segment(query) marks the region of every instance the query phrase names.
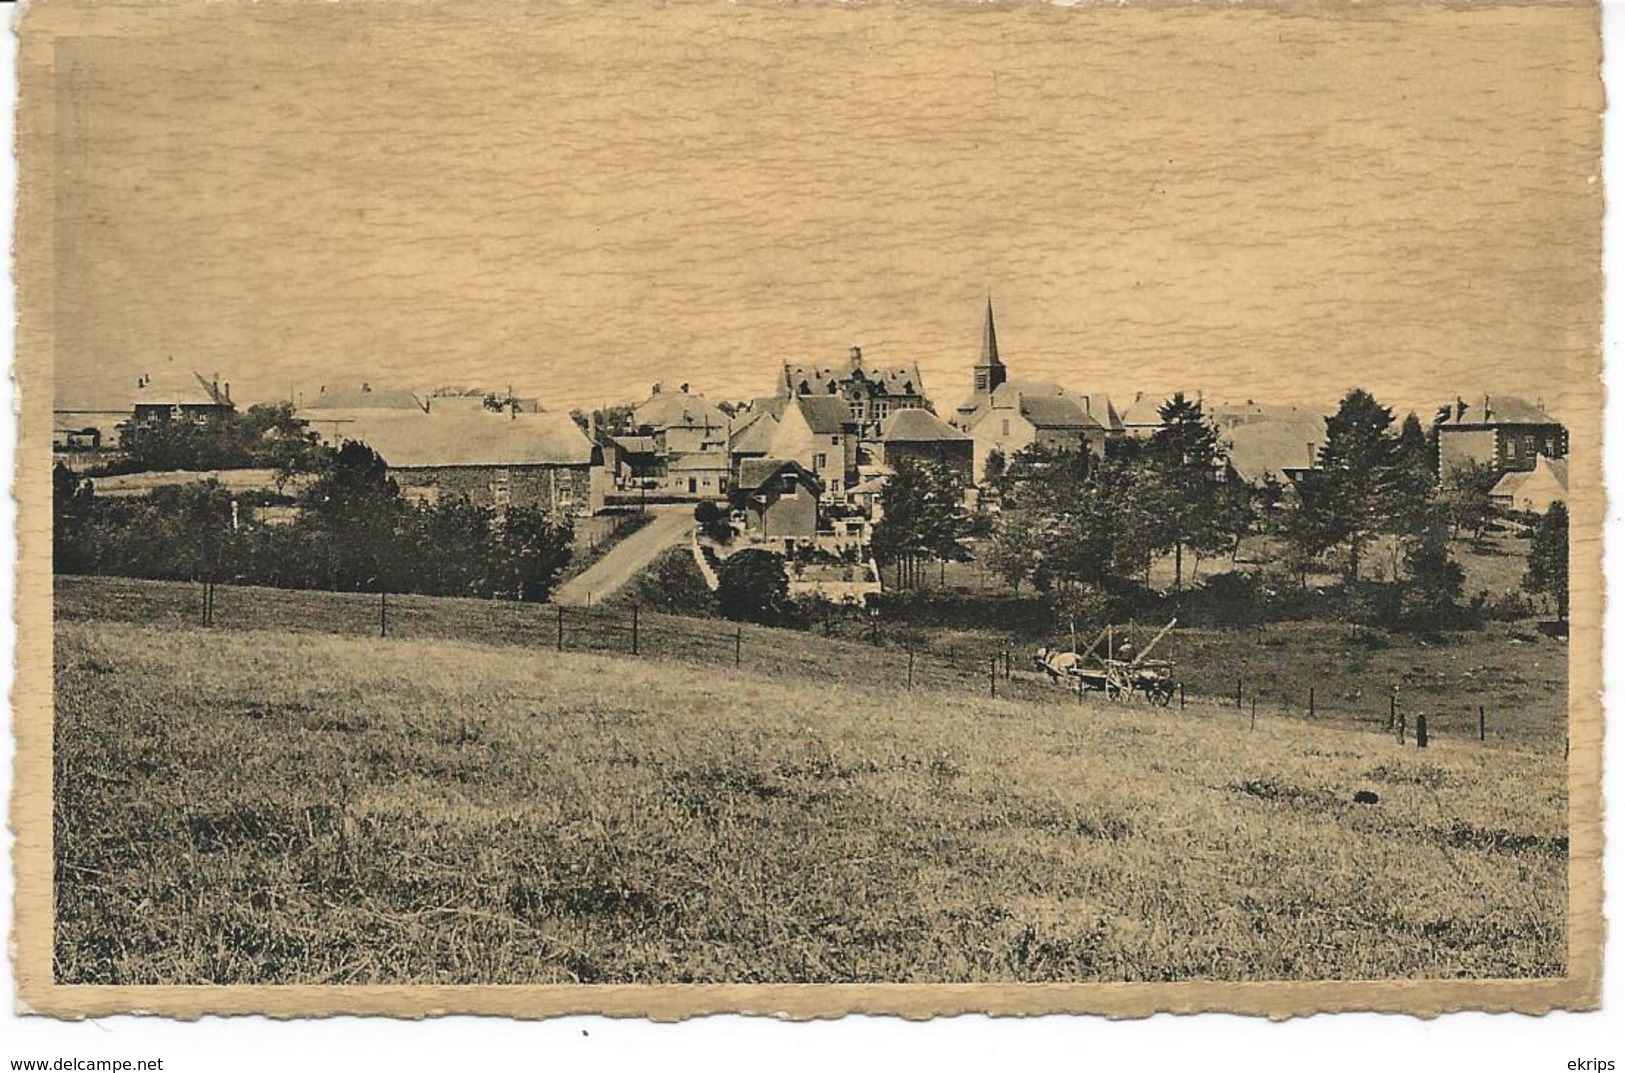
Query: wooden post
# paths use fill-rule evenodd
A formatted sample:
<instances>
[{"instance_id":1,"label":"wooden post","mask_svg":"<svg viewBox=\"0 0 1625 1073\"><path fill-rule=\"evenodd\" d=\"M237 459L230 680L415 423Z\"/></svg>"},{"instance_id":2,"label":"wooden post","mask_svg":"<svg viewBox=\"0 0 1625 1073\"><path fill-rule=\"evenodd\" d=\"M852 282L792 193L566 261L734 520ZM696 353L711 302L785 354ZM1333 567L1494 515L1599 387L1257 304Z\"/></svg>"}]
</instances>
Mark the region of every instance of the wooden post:
<instances>
[{"instance_id":1,"label":"wooden post","mask_svg":"<svg viewBox=\"0 0 1625 1073\"><path fill-rule=\"evenodd\" d=\"M1315 717L1316 711L1316 697L1315 688L1311 686L1309 692L1309 701L1308 714L1311 719Z\"/></svg>"},{"instance_id":2,"label":"wooden post","mask_svg":"<svg viewBox=\"0 0 1625 1073\"><path fill-rule=\"evenodd\" d=\"M1257 700L1256 694L1251 699L1251 707L1250 730L1256 730Z\"/></svg>"},{"instance_id":3,"label":"wooden post","mask_svg":"<svg viewBox=\"0 0 1625 1073\"><path fill-rule=\"evenodd\" d=\"M564 609L562 605L556 605L556 619L557 623L556 636L556 648L558 652L564 651Z\"/></svg>"},{"instance_id":4,"label":"wooden post","mask_svg":"<svg viewBox=\"0 0 1625 1073\"><path fill-rule=\"evenodd\" d=\"M1008 682L1011 678L1012 669L1011 666L1011 654L1007 647L1003 652L1004 670L1004 679Z\"/></svg>"},{"instance_id":5,"label":"wooden post","mask_svg":"<svg viewBox=\"0 0 1625 1073\"><path fill-rule=\"evenodd\" d=\"M387 593L381 589L380 593L379 616L379 622L380 638L387 637Z\"/></svg>"},{"instance_id":6,"label":"wooden post","mask_svg":"<svg viewBox=\"0 0 1625 1073\"><path fill-rule=\"evenodd\" d=\"M1236 706L1239 710L1242 706L1242 688L1243 684L1242 679L1238 677L1236 685Z\"/></svg>"},{"instance_id":7,"label":"wooden post","mask_svg":"<svg viewBox=\"0 0 1625 1073\"><path fill-rule=\"evenodd\" d=\"M1486 721L1484 708L1481 704L1478 708L1478 727L1480 742L1486 741Z\"/></svg>"},{"instance_id":8,"label":"wooden post","mask_svg":"<svg viewBox=\"0 0 1625 1073\"><path fill-rule=\"evenodd\" d=\"M1182 681L1179 685L1179 701L1181 710L1185 709L1186 705L1186 695L1184 683Z\"/></svg>"},{"instance_id":9,"label":"wooden post","mask_svg":"<svg viewBox=\"0 0 1625 1073\"><path fill-rule=\"evenodd\" d=\"M738 668L741 662L742 638L742 627L736 625L734 644L734 659L735 667Z\"/></svg>"},{"instance_id":10,"label":"wooden post","mask_svg":"<svg viewBox=\"0 0 1625 1073\"><path fill-rule=\"evenodd\" d=\"M997 654L990 656L989 673L989 680L990 698L996 698L996 688L998 663Z\"/></svg>"},{"instance_id":11,"label":"wooden post","mask_svg":"<svg viewBox=\"0 0 1625 1073\"><path fill-rule=\"evenodd\" d=\"M631 654L635 656L639 654L639 606L635 601L632 606L631 649Z\"/></svg>"},{"instance_id":12,"label":"wooden post","mask_svg":"<svg viewBox=\"0 0 1625 1073\"><path fill-rule=\"evenodd\" d=\"M1426 717L1424 713L1419 713L1416 722L1416 743L1418 748L1428 748L1429 737Z\"/></svg>"},{"instance_id":13,"label":"wooden post","mask_svg":"<svg viewBox=\"0 0 1625 1073\"><path fill-rule=\"evenodd\" d=\"M912 690L914 683L914 670L915 654L911 643L908 649L908 671L907 678L908 688Z\"/></svg>"}]
</instances>

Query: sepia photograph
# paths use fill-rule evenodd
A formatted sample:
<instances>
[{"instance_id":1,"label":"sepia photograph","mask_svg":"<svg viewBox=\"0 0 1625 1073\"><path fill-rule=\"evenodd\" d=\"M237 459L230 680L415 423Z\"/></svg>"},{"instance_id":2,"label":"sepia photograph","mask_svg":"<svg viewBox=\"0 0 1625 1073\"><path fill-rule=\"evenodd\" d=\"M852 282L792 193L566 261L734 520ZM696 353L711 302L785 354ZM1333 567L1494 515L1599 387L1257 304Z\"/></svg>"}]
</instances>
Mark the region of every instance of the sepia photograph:
<instances>
[{"instance_id":1,"label":"sepia photograph","mask_svg":"<svg viewBox=\"0 0 1625 1073\"><path fill-rule=\"evenodd\" d=\"M341 3L43 3L19 17L18 967L23 1002L44 1013L601 1012L677 1017L722 1010L934 1013L1590 1009L1601 999L1601 87L1597 8L1586 3L1282 5Z\"/></svg>"}]
</instances>

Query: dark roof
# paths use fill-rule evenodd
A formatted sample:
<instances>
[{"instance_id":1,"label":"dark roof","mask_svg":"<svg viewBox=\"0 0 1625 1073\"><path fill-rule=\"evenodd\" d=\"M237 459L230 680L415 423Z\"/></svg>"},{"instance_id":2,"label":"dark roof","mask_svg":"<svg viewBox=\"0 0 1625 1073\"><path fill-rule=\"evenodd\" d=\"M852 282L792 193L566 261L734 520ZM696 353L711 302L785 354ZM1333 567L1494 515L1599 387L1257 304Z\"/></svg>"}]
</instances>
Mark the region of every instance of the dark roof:
<instances>
[{"instance_id":1,"label":"dark roof","mask_svg":"<svg viewBox=\"0 0 1625 1073\"><path fill-rule=\"evenodd\" d=\"M838 397L813 395L797 397L794 401L813 433L820 435L838 435L851 420L851 415L846 401Z\"/></svg>"},{"instance_id":2,"label":"dark roof","mask_svg":"<svg viewBox=\"0 0 1625 1073\"><path fill-rule=\"evenodd\" d=\"M801 481L816 492L822 492L822 486L817 477L794 460L767 458L741 460L737 487L743 491L752 491L760 489L766 485L776 476L788 468L793 470Z\"/></svg>"},{"instance_id":3,"label":"dark roof","mask_svg":"<svg viewBox=\"0 0 1625 1073\"><path fill-rule=\"evenodd\" d=\"M1460 400L1440 409L1440 413L1448 409L1448 417L1440 423L1444 426L1503 425L1555 425L1560 424L1539 406L1520 397L1510 396L1482 396L1477 401L1467 402Z\"/></svg>"},{"instance_id":4,"label":"dark roof","mask_svg":"<svg viewBox=\"0 0 1625 1073\"><path fill-rule=\"evenodd\" d=\"M783 367L780 395L784 397L800 397L828 395L859 378L883 388L886 394L924 397L923 381L917 364L877 367L867 365L860 360L855 364L817 366L787 363ZM808 385L805 393L801 389L802 384Z\"/></svg>"},{"instance_id":5,"label":"dark roof","mask_svg":"<svg viewBox=\"0 0 1625 1073\"><path fill-rule=\"evenodd\" d=\"M924 409L911 408L892 412L881 425L880 438L883 442L913 442L968 441L969 437Z\"/></svg>"},{"instance_id":6,"label":"dark roof","mask_svg":"<svg viewBox=\"0 0 1625 1073\"><path fill-rule=\"evenodd\" d=\"M652 428L658 431L674 427L727 429L728 421L725 415L701 396L681 391L656 393L634 410L633 421L635 426Z\"/></svg>"},{"instance_id":7,"label":"dark roof","mask_svg":"<svg viewBox=\"0 0 1625 1073\"><path fill-rule=\"evenodd\" d=\"M658 451L658 444L655 438L651 436L611 436L610 440L625 453L636 455L653 454Z\"/></svg>"},{"instance_id":8,"label":"dark roof","mask_svg":"<svg viewBox=\"0 0 1625 1073\"><path fill-rule=\"evenodd\" d=\"M981 366L1001 366L1002 362L999 353L993 308L990 296L987 303L982 348Z\"/></svg>"},{"instance_id":9,"label":"dark roof","mask_svg":"<svg viewBox=\"0 0 1625 1073\"><path fill-rule=\"evenodd\" d=\"M1104 426L1086 413L1081 405L1071 397L1044 395L1033 397L1022 395L1020 399L1020 411L1022 416L1037 428L1046 429L1085 429Z\"/></svg>"},{"instance_id":10,"label":"dark roof","mask_svg":"<svg viewBox=\"0 0 1625 1073\"><path fill-rule=\"evenodd\" d=\"M1285 482L1289 470L1310 468L1315 465L1318 452L1325 439L1326 427L1323 417L1306 412L1294 417L1273 417L1234 427L1224 432L1230 467L1244 482L1255 483L1270 477Z\"/></svg>"}]
</instances>

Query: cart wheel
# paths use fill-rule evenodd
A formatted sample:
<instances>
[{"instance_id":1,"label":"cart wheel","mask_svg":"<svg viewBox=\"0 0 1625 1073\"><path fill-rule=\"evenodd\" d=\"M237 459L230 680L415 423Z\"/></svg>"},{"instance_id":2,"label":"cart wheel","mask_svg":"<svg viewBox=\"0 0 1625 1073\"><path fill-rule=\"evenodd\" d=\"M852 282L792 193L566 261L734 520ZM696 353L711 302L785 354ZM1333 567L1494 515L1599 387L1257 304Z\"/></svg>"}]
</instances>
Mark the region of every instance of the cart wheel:
<instances>
[{"instance_id":1,"label":"cart wheel","mask_svg":"<svg viewBox=\"0 0 1625 1073\"><path fill-rule=\"evenodd\" d=\"M1168 707L1173 697L1173 693L1172 689L1164 688L1158 690L1153 699L1156 705L1162 707Z\"/></svg>"}]
</instances>

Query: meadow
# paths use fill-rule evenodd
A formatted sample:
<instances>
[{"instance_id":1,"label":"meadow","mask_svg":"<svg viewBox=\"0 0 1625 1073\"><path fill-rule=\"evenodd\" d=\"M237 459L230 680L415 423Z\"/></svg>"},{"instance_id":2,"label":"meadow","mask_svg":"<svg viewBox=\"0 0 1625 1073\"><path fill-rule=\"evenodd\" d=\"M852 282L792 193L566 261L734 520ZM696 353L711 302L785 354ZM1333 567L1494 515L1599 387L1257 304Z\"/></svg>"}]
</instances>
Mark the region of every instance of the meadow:
<instances>
[{"instance_id":1,"label":"meadow","mask_svg":"<svg viewBox=\"0 0 1625 1073\"><path fill-rule=\"evenodd\" d=\"M1244 980L1559 976L1565 967L1566 802L1562 751L1533 744L1442 738L1425 751L1370 730L1192 703L1185 711L1076 701L1050 692L995 699L946 681L909 690L826 658L816 678L794 661L759 657L734 667L428 636L339 636L281 628L204 629L187 620L107 622L87 614L83 589L56 628L55 807L56 978L63 983ZM821 643L786 634L780 645Z\"/></svg>"}]
</instances>

